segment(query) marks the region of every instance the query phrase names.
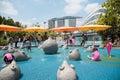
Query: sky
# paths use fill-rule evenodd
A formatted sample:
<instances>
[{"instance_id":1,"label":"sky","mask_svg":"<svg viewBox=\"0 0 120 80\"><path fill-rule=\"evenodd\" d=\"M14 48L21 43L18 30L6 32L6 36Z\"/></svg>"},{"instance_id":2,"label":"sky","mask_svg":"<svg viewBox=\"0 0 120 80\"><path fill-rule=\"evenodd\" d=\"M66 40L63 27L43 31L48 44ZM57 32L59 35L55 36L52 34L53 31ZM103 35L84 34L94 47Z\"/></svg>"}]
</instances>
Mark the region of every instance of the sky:
<instances>
[{"instance_id":1,"label":"sky","mask_svg":"<svg viewBox=\"0 0 120 80\"><path fill-rule=\"evenodd\" d=\"M91 12L97 8L107 0L0 0L0 14L1 16L5 16L6 18L10 17L15 20L13 21L18 21L25 25L29 26L33 26L31 25L38 23L41 25L39 26L43 26L47 27L47 23L46 25L42 23L46 22L52 18L58 17L57 18L65 16L78 16L82 17L82 19L86 18L90 12Z\"/></svg>"}]
</instances>

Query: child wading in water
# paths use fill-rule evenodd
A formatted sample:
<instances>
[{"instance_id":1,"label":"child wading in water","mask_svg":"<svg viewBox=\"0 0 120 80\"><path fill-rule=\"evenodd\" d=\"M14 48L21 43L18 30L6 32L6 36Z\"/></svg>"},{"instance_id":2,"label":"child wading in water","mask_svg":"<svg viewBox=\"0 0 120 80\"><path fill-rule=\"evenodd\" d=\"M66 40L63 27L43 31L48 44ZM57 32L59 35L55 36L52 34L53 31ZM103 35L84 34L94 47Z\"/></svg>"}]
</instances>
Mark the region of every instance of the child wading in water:
<instances>
[{"instance_id":1,"label":"child wading in water","mask_svg":"<svg viewBox=\"0 0 120 80\"><path fill-rule=\"evenodd\" d=\"M29 53L30 51L31 53L31 40L30 42L29 38L27 38L26 43L26 47Z\"/></svg>"},{"instance_id":2,"label":"child wading in water","mask_svg":"<svg viewBox=\"0 0 120 80\"><path fill-rule=\"evenodd\" d=\"M110 54L112 46L111 38L107 38L108 42L106 46L109 58L110 57L111 59L111 52Z\"/></svg>"}]
</instances>

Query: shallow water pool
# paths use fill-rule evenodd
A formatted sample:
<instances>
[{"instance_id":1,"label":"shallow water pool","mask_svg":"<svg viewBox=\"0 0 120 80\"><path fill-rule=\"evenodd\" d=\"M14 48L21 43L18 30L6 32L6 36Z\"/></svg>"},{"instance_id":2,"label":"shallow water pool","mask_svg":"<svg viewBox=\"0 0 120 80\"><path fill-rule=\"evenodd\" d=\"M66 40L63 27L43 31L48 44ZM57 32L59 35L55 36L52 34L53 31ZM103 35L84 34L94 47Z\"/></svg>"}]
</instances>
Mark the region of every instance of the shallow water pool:
<instances>
[{"instance_id":1,"label":"shallow water pool","mask_svg":"<svg viewBox=\"0 0 120 80\"><path fill-rule=\"evenodd\" d=\"M101 54L101 61L96 61L98 62L88 60L86 56L89 55L91 55L91 52L84 52L85 48L79 47L68 47L70 48L64 51L60 47L58 51L61 54L48 55L44 54L44 52L43 51L36 48L32 48L32 52L27 52L27 50L25 49L23 49L26 53L32 57L31 59L27 61L17 62L21 70L23 76L19 79L22 80L56 80L57 72L58 68L62 63L64 59L66 59L67 56L69 51L74 49L77 48L78 48L81 54L81 56L82 60L76 61L68 60L68 63L71 64L75 65L75 70L79 78L79 80L120 80L120 49L112 49L111 54L112 52L112 58L108 58L106 49L99 49L99 51ZM2 51L1 49L0 54L0 69L2 69L1 67L3 63L2 58L2 54L6 51Z\"/></svg>"}]
</instances>

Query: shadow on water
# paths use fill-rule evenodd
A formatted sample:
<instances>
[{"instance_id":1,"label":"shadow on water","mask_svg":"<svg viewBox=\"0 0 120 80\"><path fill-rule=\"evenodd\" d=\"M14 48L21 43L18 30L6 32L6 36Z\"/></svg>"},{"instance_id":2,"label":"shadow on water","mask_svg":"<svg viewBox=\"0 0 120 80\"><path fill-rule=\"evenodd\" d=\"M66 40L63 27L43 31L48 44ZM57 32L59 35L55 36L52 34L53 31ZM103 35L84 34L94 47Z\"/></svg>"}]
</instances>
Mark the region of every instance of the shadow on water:
<instances>
[{"instance_id":1,"label":"shadow on water","mask_svg":"<svg viewBox=\"0 0 120 80\"><path fill-rule=\"evenodd\" d=\"M61 54L63 52L59 52L55 53L43 53L46 55L52 55Z\"/></svg>"},{"instance_id":2,"label":"shadow on water","mask_svg":"<svg viewBox=\"0 0 120 80\"><path fill-rule=\"evenodd\" d=\"M113 57L117 57L115 55L111 55Z\"/></svg>"},{"instance_id":3,"label":"shadow on water","mask_svg":"<svg viewBox=\"0 0 120 80\"><path fill-rule=\"evenodd\" d=\"M24 77L23 76L23 73L21 73L20 78Z\"/></svg>"}]
</instances>

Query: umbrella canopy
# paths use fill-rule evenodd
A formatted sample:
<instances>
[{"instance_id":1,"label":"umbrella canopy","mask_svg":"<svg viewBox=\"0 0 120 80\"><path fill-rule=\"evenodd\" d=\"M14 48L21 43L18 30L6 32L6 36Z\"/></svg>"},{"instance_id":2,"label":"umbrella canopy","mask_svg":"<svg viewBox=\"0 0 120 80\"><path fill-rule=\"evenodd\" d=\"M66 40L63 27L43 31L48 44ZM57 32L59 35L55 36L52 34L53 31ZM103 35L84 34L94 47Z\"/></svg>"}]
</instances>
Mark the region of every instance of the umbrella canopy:
<instances>
[{"instance_id":1,"label":"umbrella canopy","mask_svg":"<svg viewBox=\"0 0 120 80\"><path fill-rule=\"evenodd\" d=\"M59 32L73 32L78 30L78 28L74 27L57 27L59 28L55 28L51 29L52 31Z\"/></svg>"},{"instance_id":2,"label":"umbrella canopy","mask_svg":"<svg viewBox=\"0 0 120 80\"><path fill-rule=\"evenodd\" d=\"M47 29L40 27L30 27L23 29L23 31L28 32L42 32L47 31Z\"/></svg>"},{"instance_id":3,"label":"umbrella canopy","mask_svg":"<svg viewBox=\"0 0 120 80\"><path fill-rule=\"evenodd\" d=\"M111 27L112 26L104 25L87 25L83 26L77 28L82 31L91 30L100 31L105 30Z\"/></svg>"},{"instance_id":4,"label":"umbrella canopy","mask_svg":"<svg viewBox=\"0 0 120 80\"><path fill-rule=\"evenodd\" d=\"M22 30L21 29L21 28L13 26L5 25L0 25L0 31L10 32L14 32Z\"/></svg>"}]
</instances>

